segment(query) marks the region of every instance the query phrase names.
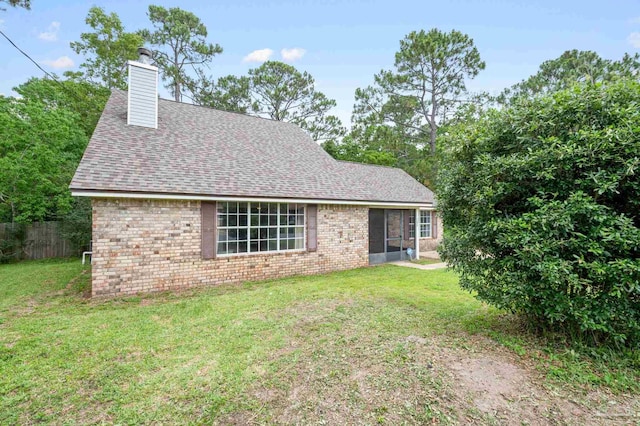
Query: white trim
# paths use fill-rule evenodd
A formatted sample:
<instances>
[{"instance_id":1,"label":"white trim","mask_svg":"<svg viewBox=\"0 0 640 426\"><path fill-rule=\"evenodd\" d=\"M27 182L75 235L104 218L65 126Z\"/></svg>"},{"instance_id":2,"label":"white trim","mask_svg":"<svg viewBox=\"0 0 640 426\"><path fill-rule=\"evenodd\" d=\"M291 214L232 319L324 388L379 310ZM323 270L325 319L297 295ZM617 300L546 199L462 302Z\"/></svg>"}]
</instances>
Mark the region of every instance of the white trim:
<instances>
[{"instance_id":1,"label":"white trim","mask_svg":"<svg viewBox=\"0 0 640 426\"><path fill-rule=\"evenodd\" d=\"M158 130L158 113L159 103L158 86L158 82L159 78L158 71L157 67L152 67L155 68L155 93L154 97L155 103L155 123L154 128Z\"/></svg>"},{"instance_id":2,"label":"white trim","mask_svg":"<svg viewBox=\"0 0 640 426\"><path fill-rule=\"evenodd\" d=\"M135 66L146 69L151 70L156 72L158 71L158 67L149 64L145 64L137 61L130 60L126 62L128 66Z\"/></svg>"},{"instance_id":3,"label":"white trim","mask_svg":"<svg viewBox=\"0 0 640 426\"><path fill-rule=\"evenodd\" d=\"M131 87L131 73L129 69L127 67L127 121L127 125L131 125L130 121L131 113L130 114L131 108L131 90L128 89ZM128 61L129 66L131 61Z\"/></svg>"},{"instance_id":4,"label":"white trim","mask_svg":"<svg viewBox=\"0 0 640 426\"><path fill-rule=\"evenodd\" d=\"M408 208L419 208L422 210L434 210L433 206L428 203L378 202L380 201L361 201L318 199L297 198L247 197L214 196L198 195L162 194L123 192L111 192L84 190L71 190L71 196L81 196L97 198L123 198L144 199L165 200L226 201L249 202L299 203L304 204L345 205L357 205L368 206L372 208L387 208L391 207Z\"/></svg>"},{"instance_id":5,"label":"white trim","mask_svg":"<svg viewBox=\"0 0 640 426\"><path fill-rule=\"evenodd\" d=\"M278 250L270 251L249 252L235 253L220 254L216 254L216 258L220 259L222 258L241 257L263 255L283 254L290 253L304 253L308 252L306 248L304 249Z\"/></svg>"},{"instance_id":6,"label":"white trim","mask_svg":"<svg viewBox=\"0 0 640 426\"><path fill-rule=\"evenodd\" d=\"M414 215L415 220L414 227L414 232L415 250L416 260L420 260L420 234L418 225L420 220L421 212L420 214L421 209L416 209Z\"/></svg>"}]
</instances>

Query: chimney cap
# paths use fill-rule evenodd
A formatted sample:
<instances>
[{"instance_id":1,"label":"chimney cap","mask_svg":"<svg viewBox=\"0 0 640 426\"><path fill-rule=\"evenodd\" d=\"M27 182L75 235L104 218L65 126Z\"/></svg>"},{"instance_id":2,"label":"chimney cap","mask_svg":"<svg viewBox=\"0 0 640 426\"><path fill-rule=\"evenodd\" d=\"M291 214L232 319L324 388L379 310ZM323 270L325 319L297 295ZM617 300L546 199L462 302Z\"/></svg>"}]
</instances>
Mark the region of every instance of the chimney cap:
<instances>
[{"instance_id":1,"label":"chimney cap","mask_svg":"<svg viewBox=\"0 0 640 426\"><path fill-rule=\"evenodd\" d=\"M138 47L137 51L139 55L139 61L145 64L150 64L152 56L152 52L148 49L143 47Z\"/></svg>"}]
</instances>

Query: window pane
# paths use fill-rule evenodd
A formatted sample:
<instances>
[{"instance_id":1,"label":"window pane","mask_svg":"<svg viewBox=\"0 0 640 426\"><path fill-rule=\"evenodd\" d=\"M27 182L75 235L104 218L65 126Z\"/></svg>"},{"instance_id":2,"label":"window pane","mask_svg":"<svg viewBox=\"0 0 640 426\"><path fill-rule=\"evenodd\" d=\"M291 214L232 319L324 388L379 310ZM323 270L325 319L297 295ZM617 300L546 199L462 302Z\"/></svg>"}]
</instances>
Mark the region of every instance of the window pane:
<instances>
[{"instance_id":1,"label":"window pane","mask_svg":"<svg viewBox=\"0 0 640 426\"><path fill-rule=\"evenodd\" d=\"M273 228L268 228L268 238L271 239L275 239L277 238L277 234L278 228L276 227L271 227Z\"/></svg>"},{"instance_id":2,"label":"window pane","mask_svg":"<svg viewBox=\"0 0 640 426\"><path fill-rule=\"evenodd\" d=\"M217 219L218 231L218 254L225 254L285 250L304 249L305 205L293 203L254 203L220 202L218 206L218 215Z\"/></svg>"},{"instance_id":3,"label":"window pane","mask_svg":"<svg viewBox=\"0 0 640 426\"><path fill-rule=\"evenodd\" d=\"M217 253L220 254L226 254L227 252L226 243L222 242L221 242L219 243L218 244L218 248Z\"/></svg>"}]
</instances>

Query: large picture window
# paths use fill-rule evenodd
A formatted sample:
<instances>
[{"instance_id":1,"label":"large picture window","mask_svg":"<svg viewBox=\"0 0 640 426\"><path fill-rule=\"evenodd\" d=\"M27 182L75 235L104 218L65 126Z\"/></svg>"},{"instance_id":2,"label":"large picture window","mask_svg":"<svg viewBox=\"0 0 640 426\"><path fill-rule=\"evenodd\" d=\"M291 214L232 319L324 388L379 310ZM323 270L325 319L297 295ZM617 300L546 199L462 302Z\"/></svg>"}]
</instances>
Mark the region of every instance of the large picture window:
<instances>
[{"instance_id":1,"label":"large picture window","mask_svg":"<svg viewBox=\"0 0 640 426\"><path fill-rule=\"evenodd\" d=\"M426 211L422 210L424 211L420 211L420 238L431 238L432 232L431 215L431 211Z\"/></svg>"},{"instance_id":2,"label":"large picture window","mask_svg":"<svg viewBox=\"0 0 640 426\"><path fill-rule=\"evenodd\" d=\"M217 202L217 255L243 253L272 252L290 250L300 250L305 248L305 206L301 204L289 203L253 203L231 202Z\"/></svg>"}]
</instances>

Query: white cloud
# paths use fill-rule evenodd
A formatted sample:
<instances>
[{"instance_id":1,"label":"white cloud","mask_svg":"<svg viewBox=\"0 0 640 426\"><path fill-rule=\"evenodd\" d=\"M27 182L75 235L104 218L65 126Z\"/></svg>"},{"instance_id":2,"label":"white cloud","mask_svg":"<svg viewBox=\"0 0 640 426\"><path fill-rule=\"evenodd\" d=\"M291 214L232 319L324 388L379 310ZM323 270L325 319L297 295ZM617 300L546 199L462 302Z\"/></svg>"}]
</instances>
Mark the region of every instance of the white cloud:
<instances>
[{"instance_id":1,"label":"white cloud","mask_svg":"<svg viewBox=\"0 0 640 426\"><path fill-rule=\"evenodd\" d=\"M631 32L627 38L627 40L632 46L636 48L640 48L640 32Z\"/></svg>"},{"instance_id":2,"label":"white cloud","mask_svg":"<svg viewBox=\"0 0 640 426\"><path fill-rule=\"evenodd\" d=\"M62 56L54 60L47 60L43 61L43 63L54 69L59 69L70 68L74 66L74 63L72 59L67 56Z\"/></svg>"},{"instance_id":3,"label":"white cloud","mask_svg":"<svg viewBox=\"0 0 640 426\"><path fill-rule=\"evenodd\" d=\"M286 61L292 62L302 58L306 52L306 50L301 48L290 48L292 49L283 48L280 53L281 53L282 59Z\"/></svg>"},{"instance_id":4,"label":"white cloud","mask_svg":"<svg viewBox=\"0 0 640 426\"><path fill-rule=\"evenodd\" d=\"M243 62L264 62L268 60L272 55L274 53L272 49L266 48L262 49L253 51L243 58Z\"/></svg>"},{"instance_id":5,"label":"white cloud","mask_svg":"<svg viewBox=\"0 0 640 426\"><path fill-rule=\"evenodd\" d=\"M39 39L50 42L57 41L58 37L58 32L60 28L60 22L54 21L49 25L49 26L46 31L40 33L38 36Z\"/></svg>"}]
</instances>

